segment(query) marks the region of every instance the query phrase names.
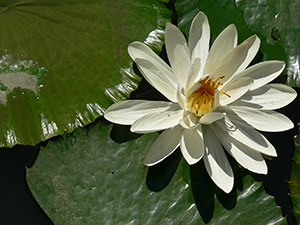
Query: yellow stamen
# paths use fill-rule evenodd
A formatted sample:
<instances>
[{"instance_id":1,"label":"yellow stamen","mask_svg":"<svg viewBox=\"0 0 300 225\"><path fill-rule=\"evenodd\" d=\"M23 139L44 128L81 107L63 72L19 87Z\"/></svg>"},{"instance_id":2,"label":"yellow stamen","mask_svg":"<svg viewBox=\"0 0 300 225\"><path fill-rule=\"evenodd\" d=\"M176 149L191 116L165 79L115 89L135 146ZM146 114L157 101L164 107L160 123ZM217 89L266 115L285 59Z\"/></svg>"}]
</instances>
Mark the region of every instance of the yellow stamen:
<instances>
[{"instance_id":1,"label":"yellow stamen","mask_svg":"<svg viewBox=\"0 0 300 225\"><path fill-rule=\"evenodd\" d=\"M215 104L215 92L222 84L218 81L225 77L220 77L215 80L216 81L211 81L213 80L207 76L199 82L201 85L198 89L191 94L186 100L189 111L193 113L197 116L200 117L207 113L211 112L214 110ZM229 97L230 97L227 93L220 91L219 92L219 93L224 94Z\"/></svg>"}]
</instances>

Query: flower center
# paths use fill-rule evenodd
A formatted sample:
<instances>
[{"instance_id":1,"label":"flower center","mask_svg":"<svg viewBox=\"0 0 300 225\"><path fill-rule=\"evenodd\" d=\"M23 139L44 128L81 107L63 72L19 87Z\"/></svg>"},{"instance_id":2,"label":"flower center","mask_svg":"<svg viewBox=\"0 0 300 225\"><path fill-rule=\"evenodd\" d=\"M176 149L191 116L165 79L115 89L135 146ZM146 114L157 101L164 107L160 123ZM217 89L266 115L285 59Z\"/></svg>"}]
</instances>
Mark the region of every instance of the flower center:
<instances>
[{"instance_id":1,"label":"flower center","mask_svg":"<svg viewBox=\"0 0 300 225\"><path fill-rule=\"evenodd\" d=\"M191 94L186 100L189 111L193 113L197 116L200 117L207 113L211 112L214 110L215 106L215 92L219 86L223 85L218 81L224 77L220 77L215 80L216 81L212 81L212 79L207 76L199 82L201 85L198 89ZM229 95L224 92L220 91L218 92L224 94L230 97Z\"/></svg>"}]
</instances>

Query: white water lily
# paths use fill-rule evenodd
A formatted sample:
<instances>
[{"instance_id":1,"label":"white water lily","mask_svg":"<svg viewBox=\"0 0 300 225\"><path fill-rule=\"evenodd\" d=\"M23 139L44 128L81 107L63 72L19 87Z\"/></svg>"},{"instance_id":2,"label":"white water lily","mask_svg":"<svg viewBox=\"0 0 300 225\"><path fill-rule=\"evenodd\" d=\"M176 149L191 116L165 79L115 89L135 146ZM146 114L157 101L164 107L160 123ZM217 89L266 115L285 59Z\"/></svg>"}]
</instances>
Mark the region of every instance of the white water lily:
<instances>
[{"instance_id":1,"label":"white water lily","mask_svg":"<svg viewBox=\"0 0 300 225\"><path fill-rule=\"evenodd\" d=\"M128 46L128 51L146 80L170 101L127 100L118 102L108 108L104 116L108 120L114 123L126 125L131 125L131 131L138 133L148 133L164 130L149 149L144 160L144 164L150 166L157 164L173 153L179 145L183 156L190 165L197 163L202 157L208 173L217 186L227 193L232 190L234 182L233 172L225 153L224 149L243 167L253 172L261 174L267 174L267 167L263 155L277 157L276 151L272 144L258 131L278 132L293 128L293 123L285 116L272 110L280 108L290 103L296 96L296 92L291 88L282 84L267 84L278 76L284 71L285 63L281 61L270 61L262 62L247 68L257 53L260 45L260 40L255 34L237 46L237 31L235 25L230 25L221 32L209 50L210 34L210 29L207 16L201 11L194 19L190 28L188 43L179 28L167 22L165 33L165 42L167 54L171 67L169 66L146 45L140 42L134 42Z\"/></svg>"}]
</instances>

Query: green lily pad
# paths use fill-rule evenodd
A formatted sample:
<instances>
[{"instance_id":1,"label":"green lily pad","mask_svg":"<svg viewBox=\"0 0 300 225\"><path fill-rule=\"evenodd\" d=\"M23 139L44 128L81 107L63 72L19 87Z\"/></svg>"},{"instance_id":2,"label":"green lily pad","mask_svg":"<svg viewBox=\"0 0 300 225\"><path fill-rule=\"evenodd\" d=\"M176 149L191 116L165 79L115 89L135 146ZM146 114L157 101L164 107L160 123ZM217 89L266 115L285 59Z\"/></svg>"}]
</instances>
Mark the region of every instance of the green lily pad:
<instances>
[{"instance_id":1,"label":"green lily pad","mask_svg":"<svg viewBox=\"0 0 300 225\"><path fill-rule=\"evenodd\" d=\"M252 14L247 14L242 10L244 5L253 5L256 11L262 13L260 7L261 4L265 7L277 4L276 2L270 0L268 4L262 3L256 8L255 8L257 1L246 0L236 1L237 4L230 0L213 0L208 2L199 0L193 1L191 2L187 0L176 0L176 6L178 13L179 20L178 25L187 34L191 22L193 18L199 11L203 11L208 17L211 29L212 37L212 42L222 30L230 24L235 24L238 31L238 42L240 43L255 33L261 40L261 45L260 50L263 54L262 60L269 60L273 59L287 61L287 52L285 52L283 46L274 41L270 41L273 27L265 28L258 14L257 20L252 21L252 24L249 24L247 19L252 19ZM272 21L273 17L268 19ZM256 27L256 30L251 28ZM268 32L261 32L266 31Z\"/></svg>"},{"instance_id":2,"label":"green lily pad","mask_svg":"<svg viewBox=\"0 0 300 225\"><path fill-rule=\"evenodd\" d=\"M2 32L0 36L0 51L2 55L0 74L0 146L12 146L18 144L27 144L34 145L53 136L66 132L71 132L78 127L92 122L99 116L115 101L128 97L130 92L136 88L141 78L134 74L130 64L131 60L127 53L127 45L135 40L146 41L150 46L158 51L161 47L163 36L163 28L171 15L165 3L153 0L115 1L90 0L76 1L62 1L44 0L40 1L16 0L16 1L3 1L0 6L0 28ZM21 63L26 67L33 72L22 72ZM34 71L43 67L42 76L39 71ZM4 69L9 67L10 71ZM29 61L32 65L27 65Z\"/></svg>"},{"instance_id":3,"label":"green lily pad","mask_svg":"<svg viewBox=\"0 0 300 225\"><path fill-rule=\"evenodd\" d=\"M79 128L72 134L66 134L56 142L50 142L46 147L42 148L33 167L27 170L27 180L31 191L37 201L50 218L56 224L182 224L204 224L192 199L190 186L184 180L183 176L185 164L183 159L169 185L161 192L152 192L148 190L145 180L148 168L141 164L145 153L158 135L157 133L144 135L138 139L119 144L110 139L109 134L112 126L99 123L89 129ZM250 175L244 175L243 180L244 190L238 191L237 204L235 208L227 212L216 199L214 215L210 224L240 224L244 223L251 224L280 224L285 220L281 215L281 210L276 204L274 198L266 194L261 184L254 181Z\"/></svg>"},{"instance_id":4,"label":"green lily pad","mask_svg":"<svg viewBox=\"0 0 300 225\"><path fill-rule=\"evenodd\" d=\"M287 64L287 85L300 87L299 57L300 48L299 29L299 25L300 19L299 14L300 2L291 0L281 1L274 1L270 0L262 1L252 1L242 0L240 1L236 1L237 7L243 11L245 22L252 32L259 34L259 36L264 36L265 38L262 48L267 48L265 44L273 46L266 58L275 59L283 59ZM282 48L287 56L288 57L284 60L282 53L279 51L275 51L276 47L278 49Z\"/></svg>"}]
</instances>

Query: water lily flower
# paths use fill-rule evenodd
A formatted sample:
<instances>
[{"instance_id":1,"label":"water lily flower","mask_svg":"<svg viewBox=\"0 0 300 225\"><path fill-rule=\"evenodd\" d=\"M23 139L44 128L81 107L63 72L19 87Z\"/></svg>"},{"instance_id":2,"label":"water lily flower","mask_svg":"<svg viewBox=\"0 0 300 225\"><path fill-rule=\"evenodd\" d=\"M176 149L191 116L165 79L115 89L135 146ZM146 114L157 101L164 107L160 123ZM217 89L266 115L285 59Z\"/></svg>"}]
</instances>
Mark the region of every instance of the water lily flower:
<instances>
[{"instance_id":1,"label":"water lily flower","mask_svg":"<svg viewBox=\"0 0 300 225\"><path fill-rule=\"evenodd\" d=\"M263 155L277 157L275 147L258 131L277 132L291 129L294 125L286 116L273 110L280 108L290 103L296 96L296 92L291 88L283 84L269 83L281 74L285 67L285 62L275 60L262 62L248 67L259 50L260 40L256 35L250 37L239 45L237 45L237 31L235 25L231 24L222 31L209 49L210 37L210 27L207 17L203 12L199 12L193 20L190 29L188 43L180 30L174 25L167 22L165 32L165 42L167 54L171 67L166 63L146 45L140 42L134 42L129 45L128 50L129 54L146 80L170 101L127 100L118 102L109 107L104 116L108 120L114 123L126 125L131 125L131 131L138 133L148 133L164 130L151 146L144 159L144 165L151 166L157 164L173 153L179 145L184 158L190 166L203 159L206 170L215 184L225 192L228 193L232 190L234 182L234 174L225 153L224 149L243 167L255 173L267 174L267 167Z\"/></svg>"}]
</instances>

